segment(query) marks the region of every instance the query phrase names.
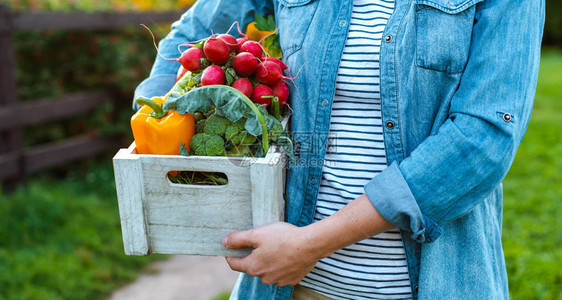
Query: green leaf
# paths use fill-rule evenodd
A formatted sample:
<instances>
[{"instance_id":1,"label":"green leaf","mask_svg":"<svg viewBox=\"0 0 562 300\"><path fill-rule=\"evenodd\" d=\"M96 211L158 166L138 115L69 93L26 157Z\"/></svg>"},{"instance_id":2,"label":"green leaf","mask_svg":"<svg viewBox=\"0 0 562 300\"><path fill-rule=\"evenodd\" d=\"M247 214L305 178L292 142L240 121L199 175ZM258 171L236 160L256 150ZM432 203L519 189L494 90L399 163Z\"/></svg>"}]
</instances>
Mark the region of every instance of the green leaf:
<instances>
[{"instance_id":1,"label":"green leaf","mask_svg":"<svg viewBox=\"0 0 562 300\"><path fill-rule=\"evenodd\" d=\"M184 76L177 81L170 91L172 92L185 93L187 92L187 88L189 87L189 82L192 81L193 76L193 72L188 71Z\"/></svg>"},{"instance_id":2,"label":"green leaf","mask_svg":"<svg viewBox=\"0 0 562 300\"><path fill-rule=\"evenodd\" d=\"M193 48L196 48L203 49L204 45L206 41L207 40L204 40L198 44L194 45Z\"/></svg>"},{"instance_id":3,"label":"green leaf","mask_svg":"<svg viewBox=\"0 0 562 300\"><path fill-rule=\"evenodd\" d=\"M210 66L212 63L206 58L202 58L200 59L201 65L201 69L203 70Z\"/></svg>"},{"instance_id":4,"label":"green leaf","mask_svg":"<svg viewBox=\"0 0 562 300\"><path fill-rule=\"evenodd\" d=\"M267 50L269 55L275 57L280 57L282 52L281 53L281 48L278 34L275 34L268 37L263 41L263 45Z\"/></svg>"},{"instance_id":5,"label":"green leaf","mask_svg":"<svg viewBox=\"0 0 562 300\"><path fill-rule=\"evenodd\" d=\"M231 86L232 84L238 77L236 74L235 70L232 68L228 68L225 70L226 82L227 80L227 85Z\"/></svg>"},{"instance_id":6,"label":"green leaf","mask_svg":"<svg viewBox=\"0 0 562 300\"><path fill-rule=\"evenodd\" d=\"M256 136L262 133L262 128L257 115L254 113L250 113L246 122L244 126L244 129L250 134ZM263 106L259 105L257 105L258 110L259 110L263 117L264 116L268 116L267 110ZM265 117L265 124L268 129L270 125L269 118ZM254 134L258 132L260 133L258 134Z\"/></svg>"},{"instance_id":7,"label":"green leaf","mask_svg":"<svg viewBox=\"0 0 562 300\"><path fill-rule=\"evenodd\" d=\"M194 85L193 86L201 84L201 81L202 73L200 73L198 74L192 78L192 80L194 83Z\"/></svg>"},{"instance_id":8,"label":"green leaf","mask_svg":"<svg viewBox=\"0 0 562 300\"><path fill-rule=\"evenodd\" d=\"M236 55L236 53L232 52L230 55L229 59L225 65L226 68L231 68L233 65L233 60Z\"/></svg>"},{"instance_id":9,"label":"green leaf","mask_svg":"<svg viewBox=\"0 0 562 300\"><path fill-rule=\"evenodd\" d=\"M188 150L187 149L183 143L181 141L180 144L180 152L179 154L183 156L189 156Z\"/></svg>"},{"instance_id":10,"label":"green leaf","mask_svg":"<svg viewBox=\"0 0 562 300\"><path fill-rule=\"evenodd\" d=\"M275 19L273 15L270 15L267 19L263 17L263 16L259 14L255 14L256 28L261 31L275 31L276 27Z\"/></svg>"}]
</instances>

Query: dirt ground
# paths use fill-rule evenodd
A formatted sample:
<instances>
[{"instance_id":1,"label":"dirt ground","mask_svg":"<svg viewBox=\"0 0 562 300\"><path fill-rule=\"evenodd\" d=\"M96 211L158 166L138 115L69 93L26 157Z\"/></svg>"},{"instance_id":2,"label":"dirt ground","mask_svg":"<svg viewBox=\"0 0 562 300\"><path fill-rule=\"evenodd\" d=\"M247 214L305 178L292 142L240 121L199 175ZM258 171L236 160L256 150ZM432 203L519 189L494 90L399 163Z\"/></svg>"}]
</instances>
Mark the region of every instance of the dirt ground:
<instances>
[{"instance_id":1,"label":"dirt ground","mask_svg":"<svg viewBox=\"0 0 562 300\"><path fill-rule=\"evenodd\" d=\"M155 262L148 267L150 274L142 274L137 281L114 292L108 300L210 300L222 292L230 292L235 282L239 273L231 270L223 257L188 256L184 255L177 255L166 261Z\"/></svg>"}]
</instances>

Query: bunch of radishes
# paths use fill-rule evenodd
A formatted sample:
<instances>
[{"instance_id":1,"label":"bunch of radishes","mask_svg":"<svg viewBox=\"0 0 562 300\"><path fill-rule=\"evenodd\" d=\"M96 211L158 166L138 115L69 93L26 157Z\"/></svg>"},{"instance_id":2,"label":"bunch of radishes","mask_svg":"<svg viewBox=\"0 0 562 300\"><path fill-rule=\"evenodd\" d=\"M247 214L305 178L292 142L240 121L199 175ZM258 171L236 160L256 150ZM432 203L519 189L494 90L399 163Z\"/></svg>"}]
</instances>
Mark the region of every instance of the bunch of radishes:
<instances>
[{"instance_id":1,"label":"bunch of radishes","mask_svg":"<svg viewBox=\"0 0 562 300\"><path fill-rule=\"evenodd\" d=\"M286 104L289 94L289 89L284 79L292 80L283 74L288 67L278 58L268 56L259 42L250 40L241 32L242 37L237 39L233 36L228 34L215 34L195 45L190 44L182 45L191 47L181 53L180 58L175 60L182 63L177 75L178 81L186 76L190 76L188 90L199 86L218 85L229 85L243 93L255 103L268 107L274 98L281 106ZM191 73L186 75L187 71Z\"/></svg>"}]
</instances>

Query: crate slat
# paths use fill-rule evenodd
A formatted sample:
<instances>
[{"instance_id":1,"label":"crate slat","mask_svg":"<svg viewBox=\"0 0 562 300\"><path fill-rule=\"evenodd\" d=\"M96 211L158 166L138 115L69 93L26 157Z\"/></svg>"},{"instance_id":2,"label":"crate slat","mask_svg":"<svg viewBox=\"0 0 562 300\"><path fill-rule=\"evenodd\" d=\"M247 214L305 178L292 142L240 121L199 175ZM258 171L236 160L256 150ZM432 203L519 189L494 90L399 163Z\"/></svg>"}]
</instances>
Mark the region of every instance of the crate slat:
<instances>
[{"instance_id":1,"label":"crate slat","mask_svg":"<svg viewBox=\"0 0 562 300\"><path fill-rule=\"evenodd\" d=\"M142 169L138 157L131 156L128 149L122 149L117 154L113 160L116 183L116 188L118 199L120 217L125 253L128 255L142 256L149 255L150 251L148 243L148 235L147 224L144 212Z\"/></svg>"},{"instance_id":2,"label":"crate slat","mask_svg":"<svg viewBox=\"0 0 562 300\"><path fill-rule=\"evenodd\" d=\"M169 254L178 254L214 256L219 256L240 257L248 255L252 249L232 250L224 248L221 243L223 238L232 231L230 229L220 228L211 229L199 227L178 227L159 225L152 225L150 230L153 237L151 240L151 248L154 253Z\"/></svg>"},{"instance_id":3,"label":"crate slat","mask_svg":"<svg viewBox=\"0 0 562 300\"><path fill-rule=\"evenodd\" d=\"M251 166L251 188L253 227L258 227L272 223L283 219L284 213L283 189L284 185L283 173L284 165L281 160L285 158L282 153L273 153L266 159L261 159ZM267 180L267 184L264 184L264 179ZM263 201L268 198L271 201Z\"/></svg>"}]
</instances>

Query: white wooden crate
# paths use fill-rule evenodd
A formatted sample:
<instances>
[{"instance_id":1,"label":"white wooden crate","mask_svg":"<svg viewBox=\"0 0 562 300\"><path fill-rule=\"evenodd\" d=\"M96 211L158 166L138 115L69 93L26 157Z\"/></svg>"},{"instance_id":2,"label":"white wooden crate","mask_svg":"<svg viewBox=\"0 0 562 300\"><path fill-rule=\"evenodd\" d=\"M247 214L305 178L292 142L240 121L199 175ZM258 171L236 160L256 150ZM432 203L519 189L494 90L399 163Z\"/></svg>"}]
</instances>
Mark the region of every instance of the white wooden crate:
<instances>
[{"instance_id":1,"label":"white wooden crate","mask_svg":"<svg viewBox=\"0 0 562 300\"><path fill-rule=\"evenodd\" d=\"M152 253L230 256L246 256L251 249L235 250L226 249L222 245L222 239L229 233L252 228L283 220L284 214L284 203L283 194L285 170L285 154L272 147L265 158L258 158L252 163L239 166L239 161L233 158L221 157L181 156L169 155L137 155L134 142L128 149L121 149L113 159L125 254L141 256ZM220 186L211 186L176 184L170 182L167 177L168 171L193 171L220 172L227 175L228 184Z\"/></svg>"}]
</instances>

